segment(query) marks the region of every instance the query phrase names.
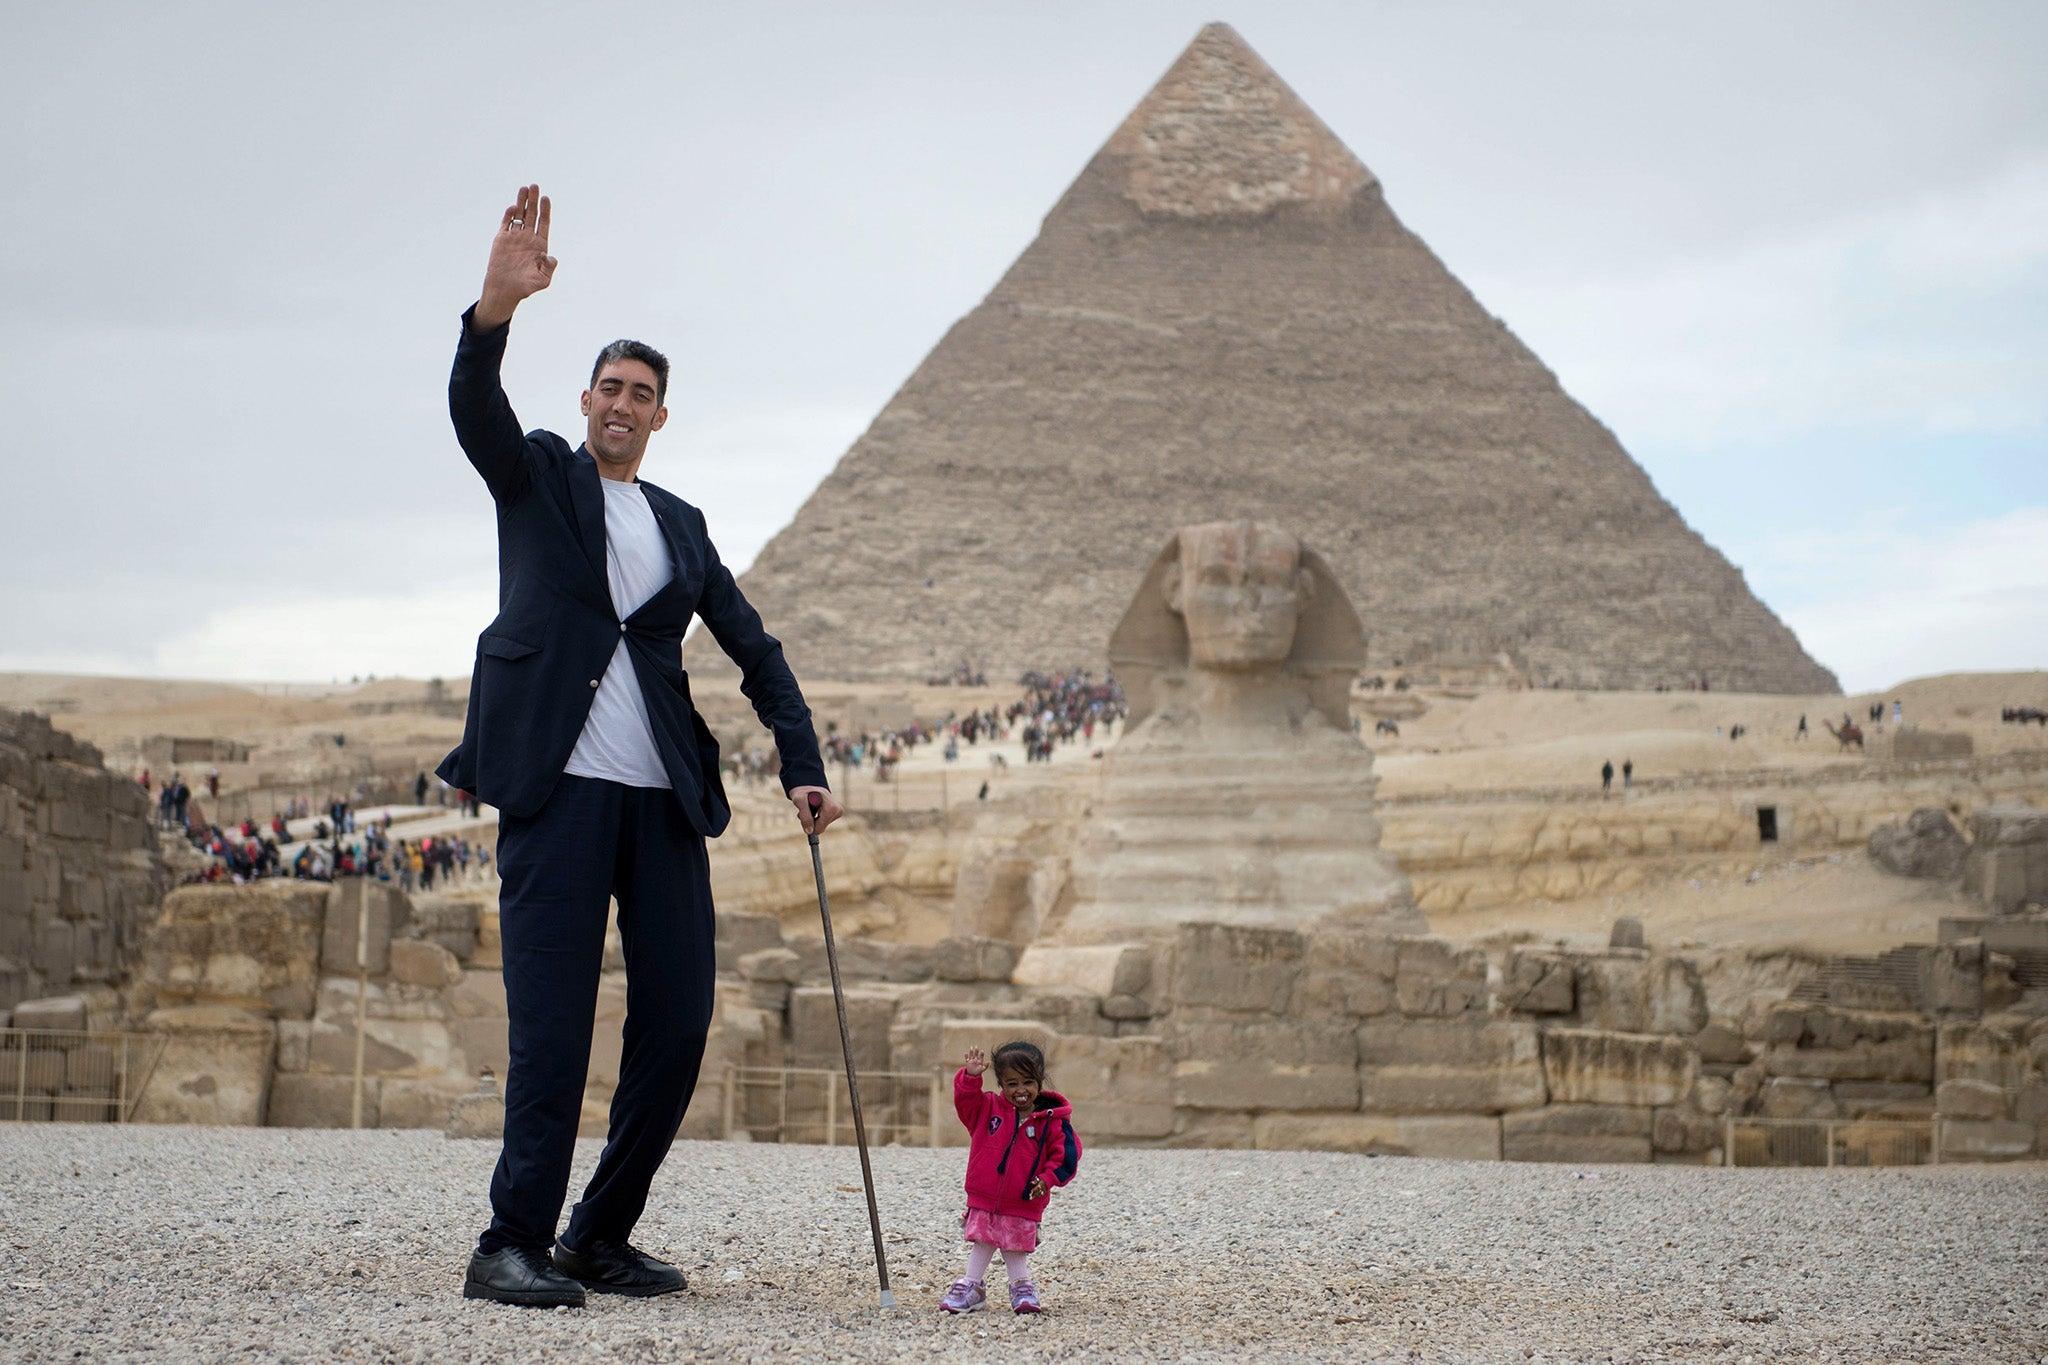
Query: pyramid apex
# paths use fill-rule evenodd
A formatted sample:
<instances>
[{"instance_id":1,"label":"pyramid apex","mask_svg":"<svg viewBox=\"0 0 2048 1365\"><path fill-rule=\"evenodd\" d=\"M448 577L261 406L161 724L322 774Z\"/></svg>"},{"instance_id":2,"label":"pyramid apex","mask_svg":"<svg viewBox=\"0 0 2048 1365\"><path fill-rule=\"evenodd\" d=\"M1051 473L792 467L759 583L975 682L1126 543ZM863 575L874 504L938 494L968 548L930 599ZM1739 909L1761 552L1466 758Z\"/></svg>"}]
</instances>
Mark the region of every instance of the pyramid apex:
<instances>
[{"instance_id":1,"label":"pyramid apex","mask_svg":"<svg viewBox=\"0 0 2048 1365\"><path fill-rule=\"evenodd\" d=\"M1104 145L1102 154L1119 190L1143 212L1185 218L1256 216L1286 204L1346 204L1375 182L1373 175L1228 23L1208 23Z\"/></svg>"}]
</instances>

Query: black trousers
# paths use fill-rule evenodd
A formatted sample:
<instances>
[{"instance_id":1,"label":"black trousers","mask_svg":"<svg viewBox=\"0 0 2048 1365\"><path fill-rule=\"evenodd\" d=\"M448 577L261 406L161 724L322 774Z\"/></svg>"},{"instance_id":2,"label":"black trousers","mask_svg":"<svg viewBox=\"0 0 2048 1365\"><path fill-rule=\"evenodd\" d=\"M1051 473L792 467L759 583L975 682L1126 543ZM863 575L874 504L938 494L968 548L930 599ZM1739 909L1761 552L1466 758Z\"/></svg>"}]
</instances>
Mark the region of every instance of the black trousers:
<instances>
[{"instance_id":1,"label":"black trousers","mask_svg":"<svg viewBox=\"0 0 2048 1365\"><path fill-rule=\"evenodd\" d=\"M627 1006L620 1071L605 1150L561 1238L573 1247L627 1239L644 1208L649 1188L679 1129L697 1080L715 997L715 927L704 841L688 824L674 792L564 775L537 815L501 818L499 837L500 907L510 1058L503 1152L491 1185L493 1220L478 1242L486 1254L510 1245L551 1246L566 1193L582 1107L610 897L615 897L627 975Z\"/></svg>"}]
</instances>

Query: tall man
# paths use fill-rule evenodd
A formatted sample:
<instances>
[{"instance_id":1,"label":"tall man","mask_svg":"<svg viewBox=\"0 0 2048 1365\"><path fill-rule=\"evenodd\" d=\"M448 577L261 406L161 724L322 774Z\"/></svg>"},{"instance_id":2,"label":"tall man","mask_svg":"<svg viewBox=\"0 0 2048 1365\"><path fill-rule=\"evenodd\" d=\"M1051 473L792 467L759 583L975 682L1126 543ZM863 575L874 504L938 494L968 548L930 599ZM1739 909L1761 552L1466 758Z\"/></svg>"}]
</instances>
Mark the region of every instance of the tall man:
<instances>
[{"instance_id":1,"label":"tall man","mask_svg":"<svg viewBox=\"0 0 2048 1365\"><path fill-rule=\"evenodd\" d=\"M822 830L843 812L828 790L808 708L781 652L713 549L701 511L637 477L650 435L664 426L668 361L640 341L616 341L601 351L580 405L588 424L582 448L544 430L522 434L498 378L514 309L550 283L558 262L548 252L551 203L530 185L502 215L479 300L465 315L450 383L450 409L459 442L496 501L501 611L479 640L463 742L437 769L442 780L500 808L501 930L511 1049L504 1148L490 1187L493 1217L468 1265L464 1296L537 1306L581 1305L586 1289L644 1296L683 1289L684 1276L627 1241L694 1091L714 1001L714 921L704 843L729 823L715 740L692 706L680 643L693 612L742 671L742 688L780 747L782 783L806 832ZM628 1010L607 1142L594 1175L557 1241L585 1085L609 898L616 897L628 980Z\"/></svg>"}]
</instances>

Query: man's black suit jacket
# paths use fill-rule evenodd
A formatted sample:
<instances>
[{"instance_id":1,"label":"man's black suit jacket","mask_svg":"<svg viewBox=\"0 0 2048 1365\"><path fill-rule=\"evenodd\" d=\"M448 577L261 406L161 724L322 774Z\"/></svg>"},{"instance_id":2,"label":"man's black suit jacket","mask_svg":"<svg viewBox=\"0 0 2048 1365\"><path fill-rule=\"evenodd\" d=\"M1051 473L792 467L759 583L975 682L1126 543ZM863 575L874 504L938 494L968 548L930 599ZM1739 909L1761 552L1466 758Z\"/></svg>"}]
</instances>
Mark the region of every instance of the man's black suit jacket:
<instances>
[{"instance_id":1,"label":"man's black suit jacket","mask_svg":"<svg viewBox=\"0 0 2048 1365\"><path fill-rule=\"evenodd\" d=\"M784 787L827 785L810 713L782 652L719 559L700 510L652 484L640 483L669 548L675 575L655 596L621 620L609 592L603 491L594 458L549 431L522 433L498 378L509 327L476 331L466 312L450 381L450 411L460 444L496 500L500 582L500 613L479 639L462 742L436 770L443 780L516 817L537 813L559 779L584 726L598 684L623 636L644 696L655 744L690 824L708 838L722 833L731 816L719 769L719 746L692 705L680 644L694 613L742 670L742 689L776 738Z\"/></svg>"}]
</instances>

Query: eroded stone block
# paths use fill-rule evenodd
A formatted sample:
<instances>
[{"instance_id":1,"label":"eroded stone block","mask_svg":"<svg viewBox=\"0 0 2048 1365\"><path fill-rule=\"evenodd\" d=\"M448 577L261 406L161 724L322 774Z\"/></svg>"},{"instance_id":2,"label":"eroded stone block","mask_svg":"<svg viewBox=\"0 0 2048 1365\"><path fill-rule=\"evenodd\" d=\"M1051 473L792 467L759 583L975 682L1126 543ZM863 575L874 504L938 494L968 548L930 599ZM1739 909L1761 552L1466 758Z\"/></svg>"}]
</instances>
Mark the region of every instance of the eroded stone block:
<instances>
[{"instance_id":1,"label":"eroded stone block","mask_svg":"<svg viewBox=\"0 0 2048 1365\"><path fill-rule=\"evenodd\" d=\"M1501 1119L1491 1115L1400 1115L1327 1113L1263 1113L1252 1117L1254 1144L1261 1149L1350 1152L1394 1156L1491 1161L1501 1158Z\"/></svg>"},{"instance_id":2,"label":"eroded stone block","mask_svg":"<svg viewBox=\"0 0 2048 1365\"><path fill-rule=\"evenodd\" d=\"M1272 1109L1355 1110L1360 1096L1356 1042L1351 1025L1302 1021L1246 1022L1184 1019L1176 1011L1166 1031L1175 1061L1175 1092L1178 1103L1192 1108L1246 1110Z\"/></svg>"},{"instance_id":3,"label":"eroded stone block","mask_svg":"<svg viewBox=\"0 0 2048 1365\"><path fill-rule=\"evenodd\" d=\"M1697 1054L1687 1041L1666 1035L1642 1035L1592 1030L1550 1029L1543 1034L1544 1069L1551 1103L1621 1104L1646 1107L1675 1105L1690 1092L1697 1072Z\"/></svg>"},{"instance_id":4,"label":"eroded stone block","mask_svg":"<svg viewBox=\"0 0 2048 1365\"><path fill-rule=\"evenodd\" d=\"M1386 1113L1494 1113L1543 1105L1547 1091L1536 1024L1467 1016L1447 1019L1411 1019L1394 1017L1366 1022L1357 1029L1362 1109Z\"/></svg>"},{"instance_id":5,"label":"eroded stone block","mask_svg":"<svg viewBox=\"0 0 2048 1365\"><path fill-rule=\"evenodd\" d=\"M1307 947L1303 935L1291 931L1210 924L1186 924L1179 928L1174 953L1173 999L1176 1003L1216 1009L1284 1014Z\"/></svg>"},{"instance_id":6,"label":"eroded stone block","mask_svg":"<svg viewBox=\"0 0 2048 1365\"><path fill-rule=\"evenodd\" d=\"M1403 1014L1440 1017L1485 1010L1488 998L1486 957L1482 949L1464 947L1439 938L1415 936L1397 939L1396 1003Z\"/></svg>"}]
</instances>

